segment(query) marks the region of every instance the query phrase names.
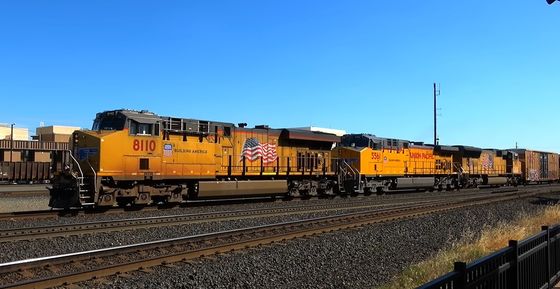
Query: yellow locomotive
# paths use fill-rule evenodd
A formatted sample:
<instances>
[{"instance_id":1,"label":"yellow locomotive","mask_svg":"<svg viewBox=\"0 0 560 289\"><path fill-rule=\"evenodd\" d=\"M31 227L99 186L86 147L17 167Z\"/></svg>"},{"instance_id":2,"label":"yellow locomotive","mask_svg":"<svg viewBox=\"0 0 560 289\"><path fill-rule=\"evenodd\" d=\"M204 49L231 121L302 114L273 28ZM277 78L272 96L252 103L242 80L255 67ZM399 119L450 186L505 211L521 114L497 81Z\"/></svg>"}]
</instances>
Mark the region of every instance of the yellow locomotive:
<instances>
[{"instance_id":1,"label":"yellow locomotive","mask_svg":"<svg viewBox=\"0 0 560 289\"><path fill-rule=\"evenodd\" d=\"M73 168L56 174L51 191L50 206L64 208L75 206L105 206L133 204L147 204L153 202L179 202L189 199L285 194L302 195L334 194L336 178L332 162L331 149L341 138L331 134L293 129L272 129L265 125L247 129L244 124L236 125L229 123L159 116L146 111L116 110L98 113L91 130L74 131L72 143Z\"/></svg>"},{"instance_id":2,"label":"yellow locomotive","mask_svg":"<svg viewBox=\"0 0 560 289\"><path fill-rule=\"evenodd\" d=\"M339 182L346 192L370 193L375 192L380 193L396 189L445 189L449 190L482 185L489 185L493 186L509 184L514 186L521 181L521 163L516 152L488 149L484 150L472 147L458 146L425 145L419 142L412 142L403 140L382 138L367 134L353 134L343 136L341 145L336 148L333 154L337 158L340 165L340 177Z\"/></svg>"},{"instance_id":3,"label":"yellow locomotive","mask_svg":"<svg viewBox=\"0 0 560 289\"><path fill-rule=\"evenodd\" d=\"M70 155L73 161L64 171L55 173L51 190L50 207L67 208L75 206L104 206L158 203L174 203L196 199L260 196L306 196L386 192L392 190L407 189L450 190L483 185L496 186L535 182L550 182L559 180L559 154L522 150L483 149L467 146L426 145L419 142L377 137L369 134L348 134L341 137L332 134L298 129L272 129L265 125L247 128L245 124L239 124L160 116L146 111L115 110L97 113L92 129L73 132Z\"/></svg>"}]
</instances>

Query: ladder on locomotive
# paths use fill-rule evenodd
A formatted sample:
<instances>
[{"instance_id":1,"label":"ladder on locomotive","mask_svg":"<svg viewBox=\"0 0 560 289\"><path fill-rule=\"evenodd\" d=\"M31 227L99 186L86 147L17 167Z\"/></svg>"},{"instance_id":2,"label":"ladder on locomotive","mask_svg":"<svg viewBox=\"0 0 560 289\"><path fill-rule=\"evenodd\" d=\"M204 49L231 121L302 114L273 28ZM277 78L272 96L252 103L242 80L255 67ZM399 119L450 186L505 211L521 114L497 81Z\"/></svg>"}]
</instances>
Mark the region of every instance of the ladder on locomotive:
<instances>
[{"instance_id":1,"label":"ladder on locomotive","mask_svg":"<svg viewBox=\"0 0 560 289\"><path fill-rule=\"evenodd\" d=\"M84 182L85 178L83 175L78 177L77 178L77 185L79 196L80 203L84 204L85 205L93 204L94 203L93 196L92 196L90 191L87 187L86 183Z\"/></svg>"},{"instance_id":2,"label":"ladder on locomotive","mask_svg":"<svg viewBox=\"0 0 560 289\"><path fill-rule=\"evenodd\" d=\"M79 174L78 176L75 176L76 180L76 188L77 186L79 200L82 205L93 205L95 200L94 201L94 196L91 191L85 181L85 177L81 167L79 163L75 158L69 149L69 155L77 166ZM94 195L96 191L95 184L97 175L95 171L89 162L88 163L94 175L94 181L93 179L94 187Z\"/></svg>"},{"instance_id":3,"label":"ladder on locomotive","mask_svg":"<svg viewBox=\"0 0 560 289\"><path fill-rule=\"evenodd\" d=\"M338 162L338 181L339 187L344 186L344 182L351 180L354 182L355 186L354 186L356 190L360 191L362 188L361 189L360 175L359 171L353 167L344 159L340 159Z\"/></svg>"}]
</instances>

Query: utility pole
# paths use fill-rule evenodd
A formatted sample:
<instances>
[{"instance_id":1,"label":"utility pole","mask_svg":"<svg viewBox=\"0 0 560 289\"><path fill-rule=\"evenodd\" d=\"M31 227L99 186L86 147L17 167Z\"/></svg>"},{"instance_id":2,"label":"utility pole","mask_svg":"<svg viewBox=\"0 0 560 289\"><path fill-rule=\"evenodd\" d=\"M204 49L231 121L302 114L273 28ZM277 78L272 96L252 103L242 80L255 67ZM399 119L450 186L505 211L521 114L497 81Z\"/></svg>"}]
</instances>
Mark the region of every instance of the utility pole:
<instances>
[{"instance_id":1,"label":"utility pole","mask_svg":"<svg viewBox=\"0 0 560 289\"><path fill-rule=\"evenodd\" d=\"M440 92L437 88L436 83L434 83L433 86L433 100L434 106L433 110L434 126L434 147L436 144L437 146L439 141L437 135L437 97L440 93Z\"/></svg>"},{"instance_id":2,"label":"utility pole","mask_svg":"<svg viewBox=\"0 0 560 289\"><path fill-rule=\"evenodd\" d=\"M11 124L10 137L10 162L12 162L13 154L13 130L15 123L13 123Z\"/></svg>"}]
</instances>

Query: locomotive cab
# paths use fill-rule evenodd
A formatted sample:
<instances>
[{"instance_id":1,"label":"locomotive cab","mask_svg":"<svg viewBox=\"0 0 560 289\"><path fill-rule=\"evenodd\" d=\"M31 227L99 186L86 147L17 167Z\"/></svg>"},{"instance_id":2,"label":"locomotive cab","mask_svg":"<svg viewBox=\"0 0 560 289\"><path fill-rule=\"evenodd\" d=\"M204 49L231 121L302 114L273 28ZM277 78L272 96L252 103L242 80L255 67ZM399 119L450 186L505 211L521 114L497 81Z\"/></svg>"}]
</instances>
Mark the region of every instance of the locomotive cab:
<instances>
[{"instance_id":1,"label":"locomotive cab","mask_svg":"<svg viewBox=\"0 0 560 289\"><path fill-rule=\"evenodd\" d=\"M128 130L130 135L158 136L160 132L160 124L159 119L155 114L145 111L136 112L136 111L119 110L117 111L110 111L99 113L96 116L91 131L100 133L110 131L117 131Z\"/></svg>"}]
</instances>

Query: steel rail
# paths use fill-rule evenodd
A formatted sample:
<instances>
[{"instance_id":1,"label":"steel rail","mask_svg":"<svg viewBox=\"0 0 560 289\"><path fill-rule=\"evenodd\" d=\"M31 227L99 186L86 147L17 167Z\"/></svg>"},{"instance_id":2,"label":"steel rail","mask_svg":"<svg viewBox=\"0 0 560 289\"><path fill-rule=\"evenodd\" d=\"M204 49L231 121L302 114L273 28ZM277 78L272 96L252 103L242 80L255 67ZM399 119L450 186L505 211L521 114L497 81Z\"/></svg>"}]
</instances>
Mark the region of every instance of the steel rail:
<instances>
[{"instance_id":1,"label":"steel rail","mask_svg":"<svg viewBox=\"0 0 560 289\"><path fill-rule=\"evenodd\" d=\"M340 230L359 227L366 225L404 219L466 207L534 196L540 194L558 191L558 189L541 189L530 192L517 192L495 195L491 195L465 200L443 202L443 204L430 204L411 206L407 208L388 210L382 212L378 210L309 219L199 235L96 250L12 262L0 265L0 273L4 274L21 275L19 279L10 284L3 284L0 288L47 288L85 281L96 278L177 262L181 262L196 258L248 248L261 245ZM42 276L49 276L33 280L31 274L46 271Z\"/></svg>"},{"instance_id":2,"label":"steel rail","mask_svg":"<svg viewBox=\"0 0 560 289\"><path fill-rule=\"evenodd\" d=\"M101 221L29 227L10 229L0 229L0 242L5 242L43 238L75 235L118 231L165 226L170 226L218 221L224 221L276 216L283 215L289 215L318 212L325 212L345 209L350 210L364 209L378 207L384 207L389 209L396 206L421 203L434 202L433 200L428 200L412 202L381 204L369 200L366 202L358 202L331 204L321 204L271 208L224 211L201 213L183 214L134 218L105 220Z\"/></svg>"},{"instance_id":3,"label":"steel rail","mask_svg":"<svg viewBox=\"0 0 560 289\"><path fill-rule=\"evenodd\" d=\"M431 198L425 198L414 201L389 203L379 204L373 199L364 199L347 203L315 204L258 209L254 209L223 211L204 213L184 214L149 217L117 219L92 222L84 222L78 223L28 227L9 229L0 229L0 242L5 242L75 235L130 230L135 229L157 227L162 225L170 226L199 223L214 221L224 221L283 215L290 215L317 212L324 212L344 209L351 210L363 209L377 207L385 207L389 208L393 206L404 205L412 203L438 202L445 198L456 198L456 199L487 194L487 192L479 192L466 195L456 195L434 196Z\"/></svg>"},{"instance_id":4,"label":"steel rail","mask_svg":"<svg viewBox=\"0 0 560 289\"><path fill-rule=\"evenodd\" d=\"M0 221L9 221L44 218L57 218L63 216L72 216L96 214L119 213L125 213L131 211L151 211L173 207L174 206L161 205L159 206L143 206L121 207L111 207L91 209L78 208L74 208L66 210L61 209L24 211L4 213L0 213ZM240 203L255 202L259 201L264 202L272 200L270 197L259 197L257 198L223 199L211 200L194 200L183 203L175 204L175 207L203 206L222 205L226 205L234 203ZM474 195L487 192L488 188L470 188L459 191L461 195ZM422 195L422 193L412 193L412 196L394 198L401 200L409 200L424 199L427 197ZM442 191L440 196L428 196L428 198L439 198L448 196L452 197L458 192L448 192ZM492 192L509 191L516 190L518 187L507 187L498 189L492 188ZM360 194L360 195L350 197L365 198L376 198L377 196L373 195L369 196ZM278 198L275 200L289 200L286 198ZM335 198L341 198L345 196L332 196ZM403 194L405 193L392 192L395 194ZM542 185L536 185L533 187L539 187ZM297 198L293 200L301 200Z\"/></svg>"}]
</instances>

